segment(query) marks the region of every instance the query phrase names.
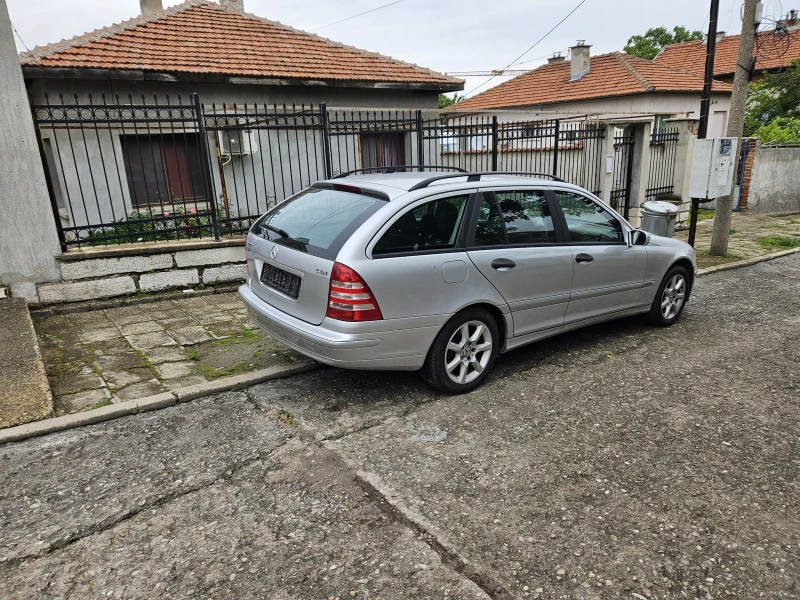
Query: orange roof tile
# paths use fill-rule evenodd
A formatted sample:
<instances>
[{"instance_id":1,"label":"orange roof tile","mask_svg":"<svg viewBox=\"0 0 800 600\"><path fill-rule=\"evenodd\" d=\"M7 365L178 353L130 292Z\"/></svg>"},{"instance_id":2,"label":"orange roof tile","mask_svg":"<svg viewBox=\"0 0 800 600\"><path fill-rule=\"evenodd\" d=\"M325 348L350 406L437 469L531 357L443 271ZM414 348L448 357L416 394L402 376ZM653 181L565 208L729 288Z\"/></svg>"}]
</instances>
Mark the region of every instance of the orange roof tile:
<instances>
[{"instance_id":1,"label":"orange roof tile","mask_svg":"<svg viewBox=\"0 0 800 600\"><path fill-rule=\"evenodd\" d=\"M788 32L785 38L777 37L770 31L758 32L758 42L753 50L756 60L756 70L773 69L789 66L792 60L800 58L800 28ZM666 46L654 60L657 64L682 69L702 76L704 72L707 46L703 41L694 41ZM732 35L723 38L716 44L714 76L734 75L741 35Z\"/></svg>"},{"instance_id":2,"label":"orange roof tile","mask_svg":"<svg viewBox=\"0 0 800 600\"><path fill-rule=\"evenodd\" d=\"M591 70L578 80L570 81L571 66L569 61L547 64L454 105L453 110L475 110L547 104L656 92L701 92L704 81L695 75L618 52L591 57ZM716 81L712 89L719 92L730 92L732 86Z\"/></svg>"},{"instance_id":3,"label":"orange roof tile","mask_svg":"<svg viewBox=\"0 0 800 600\"><path fill-rule=\"evenodd\" d=\"M251 14L239 12L206 0L190 0L179 5L54 44L22 53L21 62L29 75L34 68L74 68L152 71L157 72L307 80L328 80L407 84L417 84L445 90L462 90L464 81L389 57L343 45Z\"/></svg>"}]
</instances>

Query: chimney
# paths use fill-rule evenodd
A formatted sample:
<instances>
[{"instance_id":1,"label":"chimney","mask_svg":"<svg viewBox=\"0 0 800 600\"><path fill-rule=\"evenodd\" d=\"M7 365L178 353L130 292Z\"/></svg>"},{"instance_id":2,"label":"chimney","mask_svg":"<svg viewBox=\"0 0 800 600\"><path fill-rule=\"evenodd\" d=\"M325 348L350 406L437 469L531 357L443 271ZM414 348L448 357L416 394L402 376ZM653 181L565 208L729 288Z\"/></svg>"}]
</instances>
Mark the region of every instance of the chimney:
<instances>
[{"instance_id":1,"label":"chimney","mask_svg":"<svg viewBox=\"0 0 800 600\"><path fill-rule=\"evenodd\" d=\"M156 12L163 11L162 0L140 0L140 15L145 16L150 15Z\"/></svg>"},{"instance_id":2,"label":"chimney","mask_svg":"<svg viewBox=\"0 0 800 600\"><path fill-rule=\"evenodd\" d=\"M725 38L725 31L718 31L716 34L716 42L718 43L723 39ZM704 44L707 44L707 40L708 38L707 34L704 34L703 41Z\"/></svg>"},{"instance_id":3,"label":"chimney","mask_svg":"<svg viewBox=\"0 0 800 600\"><path fill-rule=\"evenodd\" d=\"M578 80L590 71L590 45L586 45L584 40L578 40L577 44L570 48L571 54L571 72L570 81Z\"/></svg>"},{"instance_id":4,"label":"chimney","mask_svg":"<svg viewBox=\"0 0 800 600\"><path fill-rule=\"evenodd\" d=\"M553 56L548 58L547 63L548 61L548 64L560 63L565 62L566 58L562 56L561 52L557 52L553 54Z\"/></svg>"},{"instance_id":5,"label":"chimney","mask_svg":"<svg viewBox=\"0 0 800 600\"><path fill-rule=\"evenodd\" d=\"M220 5L231 10L239 12L244 12L244 0L220 0Z\"/></svg>"},{"instance_id":6,"label":"chimney","mask_svg":"<svg viewBox=\"0 0 800 600\"><path fill-rule=\"evenodd\" d=\"M792 8L787 14L785 20L786 25L789 30L793 30L800 29L800 19L798 16L798 10Z\"/></svg>"}]
</instances>

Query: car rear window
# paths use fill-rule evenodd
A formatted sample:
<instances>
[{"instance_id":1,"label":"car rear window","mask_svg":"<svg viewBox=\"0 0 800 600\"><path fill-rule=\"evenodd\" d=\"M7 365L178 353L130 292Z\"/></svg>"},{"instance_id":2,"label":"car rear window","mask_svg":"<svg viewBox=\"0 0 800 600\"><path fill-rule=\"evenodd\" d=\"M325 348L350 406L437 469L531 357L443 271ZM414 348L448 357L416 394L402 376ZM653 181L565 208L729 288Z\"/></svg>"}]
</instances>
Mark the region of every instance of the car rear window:
<instances>
[{"instance_id":1,"label":"car rear window","mask_svg":"<svg viewBox=\"0 0 800 600\"><path fill-rule=\"evenodd\" d=\"M271 241L323 258L334 259L344 243L361 224L386 202L373 196L334 189L309 188L296 196L280 204L264 215L253 228L253 233Z\"/></svg>"}]
</instances>

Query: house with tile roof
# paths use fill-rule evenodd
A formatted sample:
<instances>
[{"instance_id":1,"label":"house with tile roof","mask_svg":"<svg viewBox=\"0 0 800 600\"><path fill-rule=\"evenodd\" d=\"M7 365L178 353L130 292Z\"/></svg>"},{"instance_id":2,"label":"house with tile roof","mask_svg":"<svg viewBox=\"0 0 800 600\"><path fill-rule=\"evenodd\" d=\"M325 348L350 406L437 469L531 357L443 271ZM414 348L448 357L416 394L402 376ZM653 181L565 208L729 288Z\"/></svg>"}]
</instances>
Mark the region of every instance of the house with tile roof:
<instances>
[{"instance_id":1,"label":"house with tile roof","mask_svg":"<svg viewBox=\"0 0 800 600\"><path fill-rule=\"evenodd\" d=\"M789 68L794 60L800 59L800 19L797 15L797 11L790 11L781 28L758 31L754 46L754 59L753 77L756 81L765 72L771 72L781 69ZM704 73L707 45L705 41L693 41L665 46L653 61L659 65L670 67L689 72L701 77ZM714 76L716 80L732 84L738 58L740 35L725 35L725 32L718 32L714 65Z\"/></svg>"},{"instance_id":2,"label":"house with tile roof","mask_svg":"<svg viewBox=\"0 0 800 600\"><path fill-rule=\"evenodd\" d=\"M141 0L142 14L136 18L21 54L23 73L36 94L89 87L110 93L211 91L225 95L226 100L231 100L231 86L236 86L240 100L274 103L326 103L341 106L395 106L431 108L438 106L438 93L463 89L464 81L380 54L351 47L244 12L242 0L221 0L220 4L206 0L190 0L166 9L161 9L161 0Z\"/></svg>"},{"instance_id":3,"label":"house with tile roof","mask_svg":"<svg viewBox=\"0 0 800 600\"><path fill-rule=\"evenodd\" d=\"M497 112L503 118L518 118L521 113L542 118L592 118L624 121L683 117L696 119L699 115L700 97L703 86L702 76L619 52L590 56L590 46L580 42L571 48L571 58L553 57L546 64L454 105L453 113L462 113L489 110ZM730 85L720 82L714 84L712 98L712 115L709 135L722 135L726 127L732 89Z\"/></svg>"},{"instance_id":4,"label":"house with tile roof","mask_svg":"<svg viewBox=\"0 0 800 600\"><path fill-rule=\"evenodd\" d=\"M246 229L252 216L326 175L355 168L402 164L418 146L407 126L408 116L395 118L388 134L348 124L357 110L371 109L372 120L381 120L380 109L438 109L439 93L462 90L465 81L384 55L355 48L245 12L242 0L192 0L164 9L161 0L140 0L141 14L129 20L20 54L22 71L39 118L42 141L62 222L74 230L74 235L92 236L91 224L114 224L133 214L209 213L217 205L236 233ZM341 136L326 142L322 132L321 104L337 108ZM325 165L321 148L325 142L333 149L331 164ZM212 179L204 178L203 162L211 163ZM197 113L205 114L206 145ZM195 96L204 108L194 110Z\"/></svg>"}]
</instances>

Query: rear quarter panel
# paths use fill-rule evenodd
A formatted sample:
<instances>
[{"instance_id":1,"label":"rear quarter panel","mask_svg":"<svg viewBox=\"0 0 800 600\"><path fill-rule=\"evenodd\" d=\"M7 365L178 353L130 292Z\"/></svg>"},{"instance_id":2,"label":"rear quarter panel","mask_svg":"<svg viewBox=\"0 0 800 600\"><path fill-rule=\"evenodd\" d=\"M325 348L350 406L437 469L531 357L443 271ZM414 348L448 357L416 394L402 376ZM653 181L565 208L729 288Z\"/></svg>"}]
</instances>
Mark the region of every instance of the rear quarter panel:
<instances>
[{"instance_id":1,"label":"rear quarter panel","mask_svg":"<svg viewBox=\"0 0 800 600\"><path fill-rule=\"evenodd\" d=\"M426 193L410 193L406 197L395 199L371 216L345 244L336 260L351 267L363 277L375 296L385 320L414 319L420 324L442 325L455 313L470 305L485 303L497 306L504 314L508 312L508 307L500 294L469 260L466 251L459 250L403 256L386 256L373 258L368 255L368 249L400 216L413 207L445 194L438 190ZM461 190L452 191L469 193L475 190Z\"/></svg>"}]
</instances>

